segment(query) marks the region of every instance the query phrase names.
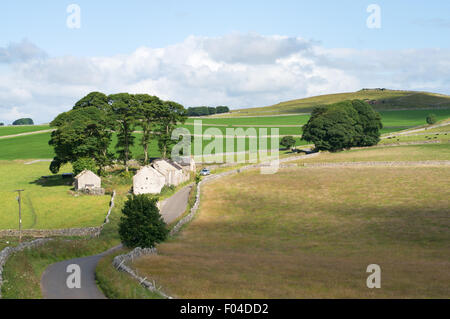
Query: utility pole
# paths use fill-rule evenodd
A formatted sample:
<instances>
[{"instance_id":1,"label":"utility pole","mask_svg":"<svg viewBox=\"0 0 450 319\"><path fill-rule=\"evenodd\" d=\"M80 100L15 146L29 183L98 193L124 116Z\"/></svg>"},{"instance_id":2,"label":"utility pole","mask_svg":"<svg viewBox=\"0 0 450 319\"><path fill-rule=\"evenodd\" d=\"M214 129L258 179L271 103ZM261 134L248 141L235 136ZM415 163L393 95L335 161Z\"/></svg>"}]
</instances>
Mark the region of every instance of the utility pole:
<instances>
[{"instance_id":1,"label":"utility pole","mask_svg":"<svg viewBox=\"0 0 450 319\"><path fill-rule=\"evenodd\" d=\"M25 191L23 189L21 190L16 190L17 193L18 191L18 196L19 210L19 244L21 243L22 235L21 231L22 229L21 209L21 192Z\"/></svg>"}]
</instances>

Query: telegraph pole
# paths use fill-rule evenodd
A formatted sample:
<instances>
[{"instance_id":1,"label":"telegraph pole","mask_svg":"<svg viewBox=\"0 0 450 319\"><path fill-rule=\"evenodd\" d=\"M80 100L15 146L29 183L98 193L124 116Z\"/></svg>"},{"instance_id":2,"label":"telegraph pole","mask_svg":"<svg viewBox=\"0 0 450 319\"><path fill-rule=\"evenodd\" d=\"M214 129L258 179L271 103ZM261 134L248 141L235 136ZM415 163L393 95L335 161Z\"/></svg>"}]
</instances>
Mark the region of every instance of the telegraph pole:
<instances>
[{"instance_id":1,"label":"telegraph pole","mask_svg":"<svg viewBox=\"0 0 450 319\"><path fill-rule=\"evenodd\" d=\"M21 192L25 191L23 189L21 190L16 190L17 193L18 191L18 196L19 210L19 243L21 243L22 235L21 231L22 229L21 209Z\"/></svg>"}]
</instances>

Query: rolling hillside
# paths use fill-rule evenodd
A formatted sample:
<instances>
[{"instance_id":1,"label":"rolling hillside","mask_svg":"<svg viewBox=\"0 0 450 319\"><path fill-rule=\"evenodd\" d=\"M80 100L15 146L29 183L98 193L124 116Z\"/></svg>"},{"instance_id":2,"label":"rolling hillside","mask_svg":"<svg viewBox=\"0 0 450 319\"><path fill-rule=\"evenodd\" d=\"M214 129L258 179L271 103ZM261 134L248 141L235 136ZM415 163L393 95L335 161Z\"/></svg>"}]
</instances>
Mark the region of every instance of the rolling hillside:
<instances>
[{"instance_id":1,"label":"rolling hillside","mask_svg":"<svg viewBox=\"0 0 450 319\"><path fill-rule=\"evenodd\" d=\"M321 105L325 105L347 100L357 99L366 100L373 105L375 109L380 110L407 109L434 108L450 108L450 96L446 95L425 92L407 91L402 91L383 89L365 89L355 92L334 94L324 95L284 102L270 106L265 107L242 109L232 111L231 116L248 116L263 115L290 114L310 112L316 106Z\"/></svg>"}]
</instances>

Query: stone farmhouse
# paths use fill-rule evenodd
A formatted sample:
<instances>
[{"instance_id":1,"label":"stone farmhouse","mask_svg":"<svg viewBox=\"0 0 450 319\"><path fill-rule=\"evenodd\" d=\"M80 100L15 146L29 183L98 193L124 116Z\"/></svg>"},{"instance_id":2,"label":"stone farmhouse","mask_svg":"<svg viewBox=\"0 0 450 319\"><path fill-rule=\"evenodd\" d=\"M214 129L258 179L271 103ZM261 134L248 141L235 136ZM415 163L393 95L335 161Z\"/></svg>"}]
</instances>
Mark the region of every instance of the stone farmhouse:
<instances>
[{"instance_id":1,"label":"stone farmhouse","mask_svg":"<svg viewBox=\"0 0 450 319\"><path fill-rule=\"evenodd\" d=\"M152 166L164 175L166 179L166 185L172 185L176 186L184 182L183 173L182 167L179 165L171 161L165 160L157 160L152 163Z\"/></svg>"},{"instance_id":2,"label":"stone farmhouse","mask_svg":"<svg viewBox=\"0 0 450 319\"><path fill-rule=\"evenodd\" d=\"M141 168L133 178L133 194L159 194L165 185L169 186L171 185L176 186L189 180L191 176L191 172L195 172L195 163L193 159L184 160L177 163L170 160L161 159L153 161L151 165Z\"/></svg>"},{"instance_id":3,"label":"stone farmhouse","mask_svg":"<svg viewBox=\"0 0 450 319\"><path fill-rule=\"evenodd\" d=\"M133 192L135 195L144 194L159 194L166 183L166 177L157 170L150 166L145 166L140 169L133 178Z\"/></svg>"},{"instance_id":4,"label":"stone farmhouse","mask_svg":"<svg viewBox=\"0 0 450 319\"><path fill-rule=\"evenodd\" d=\"M82 172L78 174L75 178L74 187L76 191L79 191L84 192L90 194L99 195L103 195L105 190L101 188L101 178L91 171L89 170L83 170Z\"/></svg>"}]
</instances>

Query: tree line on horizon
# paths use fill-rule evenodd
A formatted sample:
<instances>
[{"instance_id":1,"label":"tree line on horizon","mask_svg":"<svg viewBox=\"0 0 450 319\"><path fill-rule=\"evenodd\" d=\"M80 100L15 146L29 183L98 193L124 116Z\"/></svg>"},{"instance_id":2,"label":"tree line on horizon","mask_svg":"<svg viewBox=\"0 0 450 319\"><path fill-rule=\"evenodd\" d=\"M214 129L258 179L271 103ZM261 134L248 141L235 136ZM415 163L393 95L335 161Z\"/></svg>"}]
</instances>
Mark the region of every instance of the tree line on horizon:
<instances>
[{"instance_id":1,"label":"tree line on horizon","mask_svg":"<svg viewBox=\"0 0 450 319\"><path fill-rule=\"evenodd\" d=\"M14 121L11 125L15 126L22 125L34 125L34 123L32 119L30 118L22 118ZM5 126L4 122L0 122L0 126Z\"/></svg>"},{"instance_id":2,"label":"tree line on horizon","mask_svg":"<svg viewBox=\"0 0 450 319\"><path fill-rule=\"evenodd\" d=\"M146 94L134 94L124 93L112 94L108 96L100 92L91 92L76 103L70 111L59 114L49 125L57 129L52 132L49 145L53 147L56 155L50 165L50 172L57 174L63 164L71 163L77 172L85 168L95 168L99 174L103 174L105 167L112 164L116 159L122 162L127 173L129 169L129 162L132 158L131 148L135 142L134 132L141 131L142 136L139 142L144 150L144 163L149 164L149 146L152 139L157 140L159 149L163 158L168 158L171 148L176 142L171 139L171 135L177 124L186 122L187 116L187 111L181 104L171 101L164 101L157 97ZM117 141L115 148L117 155L109 151L114 131L117 135Z\"/></svg>"}]
</instances>

